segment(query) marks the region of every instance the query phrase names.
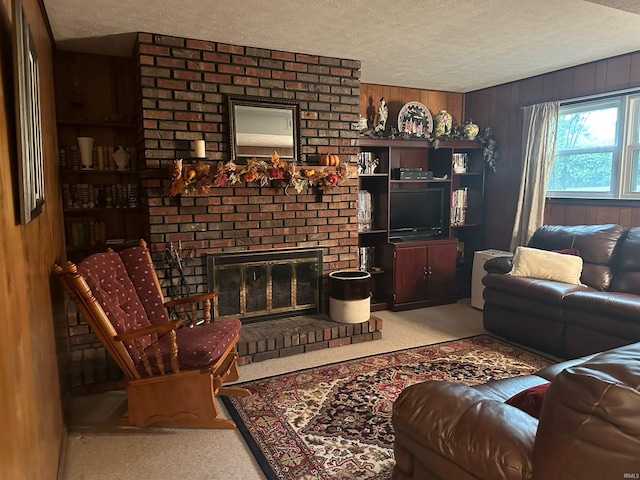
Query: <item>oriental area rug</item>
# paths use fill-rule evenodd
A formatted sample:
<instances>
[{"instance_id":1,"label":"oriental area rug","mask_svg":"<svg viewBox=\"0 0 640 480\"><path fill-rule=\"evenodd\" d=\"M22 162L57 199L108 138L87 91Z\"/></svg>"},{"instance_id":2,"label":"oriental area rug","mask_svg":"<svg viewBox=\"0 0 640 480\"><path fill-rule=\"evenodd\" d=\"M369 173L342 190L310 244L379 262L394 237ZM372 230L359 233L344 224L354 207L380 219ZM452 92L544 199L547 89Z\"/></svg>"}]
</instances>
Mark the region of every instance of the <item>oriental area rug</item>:
<instances>
[{"instance_id":1,"label":"oriental area rug","mask_svg":"<svg viewBox=\"0 0 640 480\"><path fill-rule=\"evenodd\" d=\"M248 398L221 397L268 479L389 480L394 463L393 450L394 433L391 422L392 404L405 387L428 380L450 381L468 385L480 384L489 380L529 374L555 362L485 335L480 336L371 356L294 372L240 384L254 394Z\"/></svg>"}]
</instances>

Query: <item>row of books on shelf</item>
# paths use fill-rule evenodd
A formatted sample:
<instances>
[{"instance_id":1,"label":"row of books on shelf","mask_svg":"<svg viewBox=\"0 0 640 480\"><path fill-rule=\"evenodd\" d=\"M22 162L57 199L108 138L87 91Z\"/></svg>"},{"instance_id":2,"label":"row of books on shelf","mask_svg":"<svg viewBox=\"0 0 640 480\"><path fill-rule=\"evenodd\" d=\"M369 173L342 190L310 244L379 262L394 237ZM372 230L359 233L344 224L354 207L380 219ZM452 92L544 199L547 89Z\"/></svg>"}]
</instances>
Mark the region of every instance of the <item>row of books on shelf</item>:
<instances>
[{"instance_id":1,"label":"row of books on shelf","mask_svg":"<svg viewBox=\"0 0 640 480\"><path fill-rule=\"evenodd\" d=\"M65 230L67 245L73 247L81 247L101 245L107 243L106 234L106 224L103 222L96 222L92 220L85 221L69 222L65 223Z\"/></svg>"},{"instance_id":2,"label":"row of books on shelf","mask_svg":"<svg viewBox=\"0 0 640 480\"><path fill-rule=\"evenodd\" d=\"M129 168L119 167L113 155L116 151L116 147L110 146L94 146L92 150L92 162L91 169L96 170L129 170ZM59 151L60 168L64 169L83 170L79 146L71 146L61 147ZM135 147L125 147L131 158L136 158L136 151Z\"/></svg>"},{"instance_id":3,"label":"row of books on shelf","mask_svg":"<svg viewBox=\"0 0 640 480\"><path fill-rule=\"evenodd\" d=\"M453 225L460 225L465 224L466 218L467 200L467 196L468 190L465 186L465 188L452 190L451 195L451 202L450 223Z\"/></svg>"},{"instance_id":4,"label":"row of books on shelf","mask_svg":"<svg viewBox=\"0 0 640 480\"><path fill-rule=\"evenodd\" d=\"M137 184L124 184L106 185L102 184L96 185L82 183L84 184L62 184L63 205L68 209L72 209L76 208L81 209L93 208L128 207L133 208L138 206L138 188Z\"/></svg>"}]
</instances>

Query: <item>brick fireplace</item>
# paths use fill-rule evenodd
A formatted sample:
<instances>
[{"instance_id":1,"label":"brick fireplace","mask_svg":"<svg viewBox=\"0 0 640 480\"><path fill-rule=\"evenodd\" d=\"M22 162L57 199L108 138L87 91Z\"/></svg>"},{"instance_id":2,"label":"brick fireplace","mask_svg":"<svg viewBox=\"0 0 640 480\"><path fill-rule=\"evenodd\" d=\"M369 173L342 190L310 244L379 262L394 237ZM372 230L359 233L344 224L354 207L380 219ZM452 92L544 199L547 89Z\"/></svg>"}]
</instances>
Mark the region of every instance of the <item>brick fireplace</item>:
<instances>
[{"instance_id":1,"label":"brick fireplace","mask_svg":"<svg viewBox=\"0 0 640 480\"><path fill-rule=\"evenodd\" d=\"M355 162L358 149L358 133L351 126L359 117L360 61L225 44L142 33L138 37L138 52L142 126L139 165L141 173L141 196L151 249L159 253L172 242L182 241L184 247L195 246L200 256L185 271L188 282L202 292L207 288L206 255L213 253L298 248L322 248L322 278L326 285L328 273L336 269L357 268L357 180L352 180L329 192L322 193L312 188L299 193L250 183L214 189L206 196L169 198L165 195L169 185L168 166L177 158L189 159L190 141L202 139L206 141L208 157L215 161L229 159L228 121L226 109L226 95L244 95L291 99L300 102L301 124L301 161L316 164L321 153L338 153L343 161Z\"/></svg>"}]
</instances>

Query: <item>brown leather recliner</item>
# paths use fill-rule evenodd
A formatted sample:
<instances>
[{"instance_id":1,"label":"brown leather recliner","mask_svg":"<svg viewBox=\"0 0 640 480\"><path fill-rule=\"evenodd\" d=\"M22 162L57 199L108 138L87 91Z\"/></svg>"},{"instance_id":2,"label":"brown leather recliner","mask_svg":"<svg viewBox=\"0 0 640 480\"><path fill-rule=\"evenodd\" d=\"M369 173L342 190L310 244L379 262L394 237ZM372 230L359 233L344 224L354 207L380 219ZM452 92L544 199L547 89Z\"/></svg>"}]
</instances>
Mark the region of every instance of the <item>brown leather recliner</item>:
<instances>
[{"instance_id":1,"label":"brown leather recliner","mask_svg":"<svg viewBox=\"0 0 640 480\"><path fill-rule=\"evenodd\" d=\"M393 473L393 480L465 480L469 479L598 480L640 478L640 342L598 354L587 360L569 361L546 368L533 375L490 382L473 387L445 382L431 381L411 386L404 390L394 404L392 421L395 431L394 451L396 463ZM520 391L550 380L551 384L544 397L539 421L528 414L503 402Z\"/></svg>"}]
</instances>

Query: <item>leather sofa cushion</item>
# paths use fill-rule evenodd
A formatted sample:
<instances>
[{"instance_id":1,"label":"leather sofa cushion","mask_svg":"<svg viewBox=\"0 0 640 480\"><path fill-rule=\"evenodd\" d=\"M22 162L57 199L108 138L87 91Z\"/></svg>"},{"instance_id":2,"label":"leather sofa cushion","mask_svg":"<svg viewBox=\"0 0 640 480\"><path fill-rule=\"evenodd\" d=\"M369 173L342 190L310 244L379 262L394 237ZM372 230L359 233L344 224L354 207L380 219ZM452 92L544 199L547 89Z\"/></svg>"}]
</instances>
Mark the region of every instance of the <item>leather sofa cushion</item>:
<instances>
[{"instance_id":1,"label":"leather sofa cushion","mask_svg":"<svg viewBox=\"0 0 640 480\"><path fill-rule=\"evenodd\" d=\"M581 282L597 290L605 290L609 287L613 275L610 268L611 261L618 241L625 231L622 226L613 224L605 225L588 225L568 226L546 225L539 228L530 239L527 246L547 250L575 249L579 251L584 264L581 278Z\"/></svg>"},{"instance_id":2,"label":"leather sofa cushion","mask_svg":"<svg viewBox=\"0 0 640 480\"><path fill-rule=\"evenodd\" d=\"M609 291L632 293L640 296L640 227L634 227L629 229L624 240L621 244L616 252L615 259L615 270L613 279L609 288Z\"/></svg>"},{"instance_id":3,"label":"leather sofa cushion","mask_svg":"<svg viewBox=\"0 0 640 480\"><path fill-rule=\"evenodd\" d=\"M601 479L610 478L624 478L624 474L637 473L640 468L640 422L637 417L640 409L640 342L605 352L580 365L566 369L558 375L547 392L542 409L534 450L534 479L585 478Z\"/></svg>"},{"instance_id":4,"label":"leather sofa cushion","mask_svg":"<svg viewBox=\"0 0 640 480\"><path fill-rule=\"evenodd\" d=\"M614 317L618 319L624 319L636 323L640 326L640 296L626 293L583 291L574 291L565 297L564 301L564 305L567 310L576 310L586 312L593 314L600 314L605 317Z\"/></svg>"}]
</instances>

